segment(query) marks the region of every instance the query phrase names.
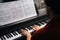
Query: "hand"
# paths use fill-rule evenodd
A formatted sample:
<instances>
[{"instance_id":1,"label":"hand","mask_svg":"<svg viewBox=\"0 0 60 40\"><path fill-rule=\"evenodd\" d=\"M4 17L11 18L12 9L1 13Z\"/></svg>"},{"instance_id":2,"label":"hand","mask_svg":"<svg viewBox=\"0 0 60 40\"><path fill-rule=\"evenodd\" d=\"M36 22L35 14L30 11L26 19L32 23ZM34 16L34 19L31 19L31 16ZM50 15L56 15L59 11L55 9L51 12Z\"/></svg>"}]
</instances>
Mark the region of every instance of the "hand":
<instances>
[{"instance_id":1,"label":"hand","mask_svg":"<svg viewBox=\"0 0 60 40\"><path fill-rule=\"evenodd\" d=\"M41 27L37 25L35 25L31 28L36 31L37 31L41 29Z\"/></svg>"},{"instance_id":2,"label":"hand","mask_svg":"<svg viewBox=\"0 0 60 40\"><path fill-rule=\"evenodd\" d=\"M27 31L23 29L21 29L21 33L27 37L31 37L31 34Z\"/></svg>"},{"instance_id":3,"label":"hand","mask_svg":"<svg viewBox=\"0 0 60 40\"><path fill-rule=\"evenodd\" d=\"M28 37L31 37L31 34L27 31L23 29L21 31L22 34ZM37 25L35 25L31 28L36 31L37 31L41 29L41 27Z\"/></svg>"}]
</instances>

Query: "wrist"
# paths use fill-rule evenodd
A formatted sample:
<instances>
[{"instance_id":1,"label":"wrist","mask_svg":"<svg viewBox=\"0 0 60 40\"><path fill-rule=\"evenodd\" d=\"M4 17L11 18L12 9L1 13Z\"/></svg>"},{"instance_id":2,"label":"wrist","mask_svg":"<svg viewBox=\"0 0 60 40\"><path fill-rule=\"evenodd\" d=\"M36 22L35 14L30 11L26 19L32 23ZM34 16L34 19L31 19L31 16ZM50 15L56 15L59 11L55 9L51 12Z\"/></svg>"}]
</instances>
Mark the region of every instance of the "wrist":
<instances>
[{"instance_id":1,"label":"wrist","mask_svg":"<svg viewBox=\"0 0 60 40\"><path fill-rule=\"evenodd\" d=\"M30 35L25 36L28 38L29 38L33 37Z\"/></svg>"},{"instance_id":2,"label":"wrist","mask_svg":"<svg viewBox=\"0 0 60 40\"><path fill-rule=\"evenodd\" d=\"M27 36L27 40L31 40L31 35L29 36Z\"/></svg>"}]
</instances>

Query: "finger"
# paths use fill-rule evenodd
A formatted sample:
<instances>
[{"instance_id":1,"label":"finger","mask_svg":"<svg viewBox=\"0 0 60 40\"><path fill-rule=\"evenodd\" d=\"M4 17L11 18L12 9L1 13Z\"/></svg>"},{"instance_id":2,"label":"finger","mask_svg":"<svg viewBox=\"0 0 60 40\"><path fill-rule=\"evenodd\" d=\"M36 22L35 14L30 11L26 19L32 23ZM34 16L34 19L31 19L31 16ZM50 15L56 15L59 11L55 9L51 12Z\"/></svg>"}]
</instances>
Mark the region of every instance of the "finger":
<instances>
[{"instance_id":1,"label":"finger","mask_svg":"<svg viewBox=\"0 0 60 40\"><path fill-rule=\"evenodd\" d=\"M23 29L21 29L21 34L24 34L25 32L25 30Z\"/></svg>"},{"instance_id":2,"label":"finger","mask_svg":"<svg viewBox=\"0 0 60 40\"><path fill-rule=\"evenodd\" d=\"M34 27L39 27L39 25L34 25Z\"/></svg>"},{"instance_id":3,"label":"finger","mask_svg":"<svg viewBox=\"0 0 60 40\"><path fill-rule=\"evenodd\" d=\"M25 29L21 29L21 31L27 31Z\"/></svg>"},{"instance_id":4,"label":"finger","mask_svg":"<svg viewBox=\"0 0 60 40\"><path fill-rule=\"evenodd\" d=\"M35 26L32 26L32 29L35 30L36 30Z\"/></svg>"},{"instance_id":5,"label":"finger","mask_svg":"<svg viewBox=\"0 0 60 40\"><path fill-rule=\"evenodd\" d=\"M23 31L23 29L20 30Z\"/></svg>"},{"instance_id":6,"label":"finger","mask_svg":"<svg viewBox=\"0 0 60 40\"><path fill-rule=\"evenodd\" d=\"M31 29L35 30L37 29L33 28Z\"/></svg>"},{"instance_id":7,"label":"finger","mask_svg":"<svg viewBox=\"0 0 60 40\"><path fill-rule=\"evenodd\" d=\"M35 29L37 26L35 25L31 28Z\"/></svg>"},{"instance_id":8,"label":"finger","mask_svg":"<svg viewBox=\"0 0 60 40\"><path fill-rule=\"evenodd\" d=\"M24 30L22 28L21 30L21 34L23 34Z\"/></svg>"}]
</instances>

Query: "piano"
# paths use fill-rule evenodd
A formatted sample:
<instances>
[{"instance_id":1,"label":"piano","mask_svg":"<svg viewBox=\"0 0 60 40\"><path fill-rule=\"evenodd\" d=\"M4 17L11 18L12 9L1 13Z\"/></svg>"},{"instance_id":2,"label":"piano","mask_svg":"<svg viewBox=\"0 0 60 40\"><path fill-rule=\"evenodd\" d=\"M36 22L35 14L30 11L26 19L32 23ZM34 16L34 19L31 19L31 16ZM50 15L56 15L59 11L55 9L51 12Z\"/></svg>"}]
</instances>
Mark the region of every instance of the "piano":
<instances>
[{"instance_id":1,"label":"piano","mask_svg":"<svg viewBox=\"0 0 60 40\"><path fill-rule=\"evenodd\" d=\"M38 26L43 27L47 25L47 24L50 20L45 14L44 16L38 17L34 19L24 22L18 24L12 25L8 27L0 28L0 40L14 40L19 38L22 39L20 38L24 36L22 34L21 36L20 30L22 29L26 29L28 32L32 33L34 31L31 27L34 25L40 25Z\"/></svg>"},{"instance_id":2,"label":"piano","mask_svg":"<svg viewBox=\"0 0 60 40\"><path fill-rule=\"evenodd\" d=\"M38 26L43 27L47 25L47 24L51 19L48 18L47 15L37 16L39 15L38 12L36 17L29 18L25 20L21 20L21 23L20 21L13 23L8 24L0 26L0 40L24 40L25 36L21 34L20 30L23 29L24 29L31 33L35 31L32 29L33 24L34 25L40 25Z\"/></svg>"}]
</instances>

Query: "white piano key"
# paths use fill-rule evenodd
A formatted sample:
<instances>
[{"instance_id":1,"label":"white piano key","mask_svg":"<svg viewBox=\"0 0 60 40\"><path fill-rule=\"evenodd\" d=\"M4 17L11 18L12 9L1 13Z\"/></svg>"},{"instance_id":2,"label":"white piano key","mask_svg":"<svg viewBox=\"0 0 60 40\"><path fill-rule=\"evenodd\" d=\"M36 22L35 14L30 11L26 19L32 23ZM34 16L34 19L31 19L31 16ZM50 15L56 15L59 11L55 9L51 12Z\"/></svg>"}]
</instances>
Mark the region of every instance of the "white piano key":
<instances>
[{"instance_id":1,"label":"white piano key","mask_svg":"<svg viewBox=\"0 0 60 40\"><path fill-rule=\"evenodd\" d=\"M13 37L9 34L8 34L10 38Z\"/></svg>"},{"instance_id":2,"label":"white piano key","mask_svg":"<svg viewBox=\"0 0 60 40\"><path fill-rule=\"evenodd\" d=\"M44 22L43 22L41 23L48 24Z\"/></svg>"},{"instance_id":3,"label":"white piano key","mask_svg":"<svg viewBox=\"0 0 60 40\"><path fill-rule=\"evenodd\" d=\"M11 34L10 32L10 36L13 37Z\"/></svg>"},{"instance_id":4,"label":"white piano key","mask_svg":"<svg viewBox=\"0 0 60 40\"><path fill-rule=\"evenodd\" d=\"M15 31L18 35L23 36L20 34L16 31Z\"/></svg>"},{"instance_id":5,"label":"white piano key","mask_svg":"<svg viewBox=\"0 0 60 40\"><path fill-rule=\"evenodd\" d=\"M15 35L19 35L15 32L14 31Z\"/></svg>"},{"instance_id":6,"label":"white piano key","mask_svg":"<svg viewBox=\"0 0 60 40\"><path fill-rule=\"evenodd\" d=\"M3 39L1 40L6 40L2 37L4 36L0 37Z\"/></svg>"},{"instance_id":7,"label":"white piano key","mask_svg":"<svg viewBox=\"0 0 60 40\"><path fill-rule=\"evenodd\" d=\"M48 22L50 21L46 20L44 21Z\"/></svg>"},{"instance_id":8,"label":"white piano key","mask_svg":"<svg viewBox=\"0 0 60 40\"><path fill-rule=\"evenodd\" d=\"M48 22L52 19L46 19L48 20L44 20L47 22Z\"/></svg>"},{"instance_id":9,"label":"white piano key","mask_svg":"<svg viewBox=\"0 0 60 40\"><path fill-rule=\"evenodd\" d=\"M32 27L34 26L29 26Z\"/></svg>"},{"instance_id":10,"label":"white piano key","mask_svg":"<svg viewBox=\"0 0 60 40\"><path fill-rule=\"evenodd\" d=\"M11 37L9 36L11 35L7 34L9 38Z\"/></svg>"},{"instance_id":11,"label":"white piano key","mask_svg":"<svg viewBox=\"0 0 60 40\"><path fill-rule=\"evenodd\" d=\"M1 37L0 40L2 40Z\"/></svg>"},{"instance_id":12,"label":"white piano key","mask_svg":"<svg viewBox=\"0 0 60 40\"><path fill-rule=\"evenodd\" d=\"M11 33L15 36L16 36L15 32Z\"/></svg>"},{"instance_id":13,"label":"white piano key","mask_svg":"<svg viewBox=\"0 0 60 40\"><path fill-rule=\"evenodd\" d=\"M22 36L23 35L19 34L16 30L16 33L19 35L14 36L11 38L8 39L11 40L12 40Z\"/></svg>"},{"instance_id":14,"label":"white piano key","mask_svg":"<svg viewBox=\"0 0 60 40\"><path fill-rule=\"evenodd\" d=\"M30 33L34 31L33 29L32 29L27 32L31 32Z\"/></svg>"},{"instance_id":15,"label":"white piano key","mask_svg":"<svg viewBox=\"0 0 60 40\"><path fill-rule=\"evenodd\" d=\"M46 26L48 24L43 24L45 25L39 26L42 28Z\"/></svg>"},{"instance_id":16,"label":"white piano key","mask_svg":"<svg viewBox=\"0 0 60 40\"><path fill-rule=\"evenodd\" d=\"M14 32L18 35L20 34L16 31Z\"/></svg>"},{"instance_id":17,"label":"white piano key","mask_svg":"<svg viewBox=\"0 0 60 40\"><path fill-rule=\"evenodd\" d=\"M42 26L44 24L38 23L39 24Z\"/></svg>"},{"instance_id":18,"label":"white piano key","mask_svg":"<svg viewBox=\"0 0 60 40\"><path fill-rule=\"evenodd\" d=\"M4 34L5 39L7 40L8 39Z\"/></svg>"},{"instance_id":19,"label":"white piano key","mask_svg":"<svg viewBox=\"0 0 60 40\"><path fill-rule=\"evenodd\" d=\"M13 33L9 33L13 36L14 36Z\"/></svg>"},{"instance_id":20,"label":"white piano key","mask_svg":"<svg viewBox=\"0 0 60 40\"><path fill-rule=\"evenodd\" d=\"M30 30L28 28L24 28L28 31Z\"/></svg>"},{"instance_id":21,"label":"white piano key","mask_svg":"<svg viewBox=\"0 0 60 40\"><path fill-rule=\"evenodd\" d=\"M8 38L10 38L8 34L5 36Z\"/></svg>"},{"instance_id":22,"label":"white piano key","mask_svg":"<svg viewBox=\"0 0 60 40\"><path fill-rule=\"evenodd\" d=\"M29 26L30 27L26 27L30 30L33 28Z\"/></svg>"},{"instance_id":23,"label":"white piano key","mask_svg":"<svg viewBox=\"0 0 60 40\"><path fill-rule=\"evenodd\" d=\"M19 35L19 34L16 30L15 32Z\"/></svg>"}]
</instances>

